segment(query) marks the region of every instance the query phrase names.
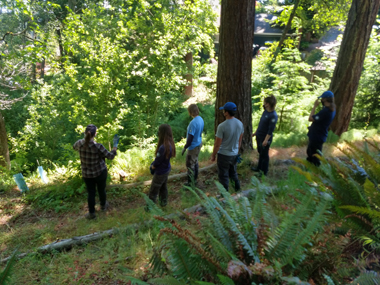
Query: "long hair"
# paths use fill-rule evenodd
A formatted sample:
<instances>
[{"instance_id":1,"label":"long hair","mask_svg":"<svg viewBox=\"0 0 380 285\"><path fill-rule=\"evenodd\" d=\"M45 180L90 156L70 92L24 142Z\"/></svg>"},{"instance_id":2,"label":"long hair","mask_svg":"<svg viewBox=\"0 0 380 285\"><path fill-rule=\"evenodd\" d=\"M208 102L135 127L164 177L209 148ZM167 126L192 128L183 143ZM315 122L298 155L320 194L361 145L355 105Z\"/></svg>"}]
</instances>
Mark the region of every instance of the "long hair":
<instances>
[{"instance_id":1,"label":"long hair","mask_svg":"<svg viewBox=\"0 0 380 285\"><path fill-rule=\"evenodd\" d=\"M166 158L168 159L170 155L170 151L172 153L172 157L176 157L176 151L171 128L169 124L163 124L159 126L158 133L158 144L155 153L156 156L158 151L158 150L161 145L164 145Z\"/></svg>"},{"instance_id":2,"label":"long hair","mask_svg":"<svg viewBox=\"0 0 380 285\"><path fill-rule=\"evenodd\" d=\"M85 144L88 145L92 138L95 136L97 128L95 125L91 124L87 126L85 132Z\"/></svg>"},{"instance_id":3,"label":"long hair","mask_svg":"<svg viewBox=\"0 0 380 285\"><path fill-rule=\"evenodd\" d=\"M328 97L330 98L324 98L326 101L330 103L330 107L329 105L328 107L330 110L332 112L336 110L336 104L335 106L334 98L332 97Z\"/></svg>"}]
</instances>

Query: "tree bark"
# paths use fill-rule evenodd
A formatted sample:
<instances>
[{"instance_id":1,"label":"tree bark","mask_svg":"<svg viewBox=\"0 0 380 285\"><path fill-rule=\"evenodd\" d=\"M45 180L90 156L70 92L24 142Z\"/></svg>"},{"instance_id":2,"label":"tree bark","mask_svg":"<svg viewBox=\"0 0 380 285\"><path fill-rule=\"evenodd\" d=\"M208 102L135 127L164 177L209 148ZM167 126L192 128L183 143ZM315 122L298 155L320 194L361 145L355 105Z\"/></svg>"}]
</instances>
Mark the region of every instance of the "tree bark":
<instances>
[{"instance_id":1,"label":"tree bark","mask_svg":"<svg viewBox=\"0 0 380 285\"><path fill-rule=\"evenodd\" d=\"M184 92L186 96L190 97L192 96L193 86L193 77L192 73L193 61L193 55L190 51L190 53L187 53L185 57L185 61L189 72L185 77L187 81L187 85L185 87Z\"/></svg>"},{"instance_id":2,"label":"tree bark","mask_svg":"<svg viewBox=\"0 0 380 285\"><path fill-rule=\"evenodd\" d=\"M220 123L224 121L223 113L218 109L227 102L234 102L237 106L237 111L236 118L242 121L244 128L244 133L241 150L245 150L252 149L252 104L251 93L252 51L254 31L255 7L256 1L244 0L235 1L233 0L222 0L221 11L221 21L219 43L220 43L218 64L217 87L215 109L215 131Z\"/></svg>"},{"instance_id":3,"label":"tree bark","mask_svg":"<svg viewBox=\"0 0 380 285\"><path fill-rule=\"evenodd\" d=\"M7 168L5 169L10 169L11 164L10 163L9 149L8 146L7 135L5 125L5 121L0 111L0 166Z\"/></svg>"},{"instance_id":4,"label":"tree bark","mask_svg":"<svg viewBox=\"0 0 380 285\"><path fill-rule=\"evenodd\" d=\"M333 76L330 86L330 90L335 94L336 112L336 116L331 126L332 131L339 136L348 129L351 117L352 110L358 86L369 41L371 34L373 24L374 25L380 4L380 0L353 0L346 25L336 67Z\"/></svg>"}]
</instances>

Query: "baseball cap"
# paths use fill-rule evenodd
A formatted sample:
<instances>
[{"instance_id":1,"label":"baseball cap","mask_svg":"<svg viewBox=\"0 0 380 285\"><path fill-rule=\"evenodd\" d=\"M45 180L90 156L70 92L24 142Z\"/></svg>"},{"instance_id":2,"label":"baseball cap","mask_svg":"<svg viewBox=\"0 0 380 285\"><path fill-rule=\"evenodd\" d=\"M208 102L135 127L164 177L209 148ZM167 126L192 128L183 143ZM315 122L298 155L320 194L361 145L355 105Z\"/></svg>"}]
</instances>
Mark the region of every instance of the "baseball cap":
<instances>
[{"instance_id":1,"label":"baseball cap","mask_svg":"<svg viewBox=\"0 0 380 285\"><path fill-rule=\"evenodd\" d=\"M219 110L234 111L238 110L237 109L237 105L236 107L235 103L231 102L227 102L224 106L219 108Z\"/></svg>"},{"instance_id":2,"label":"baseball cap","mask_svg":"<svg viewBox=\"0 0 380 285\"><path fill-rule=\"evenodd\" d=\"M325 91L322 95L318 97L318 99L325 98L334 98L334 96L333 92L329 91Z\"/></svg>"}]
</instances>

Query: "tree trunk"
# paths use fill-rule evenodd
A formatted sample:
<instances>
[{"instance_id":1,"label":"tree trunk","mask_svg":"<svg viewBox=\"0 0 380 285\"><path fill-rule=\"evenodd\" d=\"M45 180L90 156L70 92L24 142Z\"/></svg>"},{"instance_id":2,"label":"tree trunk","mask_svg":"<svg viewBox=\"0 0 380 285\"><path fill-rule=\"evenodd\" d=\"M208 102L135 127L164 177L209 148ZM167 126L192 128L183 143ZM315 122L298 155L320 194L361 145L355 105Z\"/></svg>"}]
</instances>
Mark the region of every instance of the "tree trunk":
<instances>
[{"instance_id":1,"label":"tree trunk","mask_svg":"<svg viewBox=\"0 0 380 285\"><path fill-rule=\"evenodd\" d=\"M373 24L374 25L380 4L380 0L353 0L350 10L339 54L337 63L330 86L330 90L335 94L335 102L337 107L336 112L336 116L331 126L332 131L339 136L348 129L355 97L358 86L369 41L371 34Z\"/></svg>"},{"instance_id":2,"label":"tree trunk","mask_svg":"<svg viewBox=\"0 0 380 285\"><path fill-rule=\"evenodd\" d=\"M193 55L190 51L190 53L187 53L185 57L185 61L189 72L185 77L187 81L187 85L185 87L184 92L186 96L191 97L192 95L193 87L192 82L193 84L193 77L192 73L193 61Z\"/></svg>"},{"instance_id":3,"label":"tree trunk","mask_svg":"<svg viewBox=\"0 0 380 285\"><path fill-rule=\"evenodd\" d=\"M283 44L286 38L286 36L288 32L291 27L292 21L295 15L300 2L300 0L296 0L296 3L294 4L292 12L289 18L286 26L284 30L283 31L281 38L276 49L274 53L273 58L271 62L271 66L274 62L275 63L277 57L281 50Z\"/></svg>"},{"instance_id":4,"label":"tree trunk","mask_svg":"<svg viewBox=\"0 0 380 285\"><path fill-rule=\"evenodd\" d=\"M5 169L10 169L11 164L10 163L9 149L8 146L7 135L5 125L5 121L0 111L0 166L7 168Z\"/></svg>"},{"instance_id":5,"label":"tree trunk","mask_svg":"<svg viewBox=\"0 0 380 285\"><path fill-rule=\"evenodd\" d=\"M60 28L57 28L56 31L58 39L59 53L60 53L59 56L59 60L61 69L63 69L64 71L63 62L63 52L64 52L62 40L62 36Z\"/></svg>"},{"instance_id":6,"label":"tree trunk","mask_svg":"<svg viewBox=\"0 0 380 285\"><path fill-rule=\"evenodd\" d=\"M255 1L245 0L233 1L235 0L222 0L221 11L221 21L219 43L220 43L219 52L216 99L215 108L215 132L218 125L224 121L223 113L218 109L227 102L234 102L237 106L237 111L236 118L242 121L244 128L244 134L242 144L242 151L252 149L252 104L251 95L252 51L254 31L255 7Z\"/></svg>"},{"instance_id":7,"label":"tree trunk","mask_svg":"<svg viewBox=\"0 0 380 285\"><path fill-rule=\"evenodd\" d=\"M44 79L45 71L45 59L44 57L41 63L40 78L40 79Z\"/></svg>"}]
</instances>

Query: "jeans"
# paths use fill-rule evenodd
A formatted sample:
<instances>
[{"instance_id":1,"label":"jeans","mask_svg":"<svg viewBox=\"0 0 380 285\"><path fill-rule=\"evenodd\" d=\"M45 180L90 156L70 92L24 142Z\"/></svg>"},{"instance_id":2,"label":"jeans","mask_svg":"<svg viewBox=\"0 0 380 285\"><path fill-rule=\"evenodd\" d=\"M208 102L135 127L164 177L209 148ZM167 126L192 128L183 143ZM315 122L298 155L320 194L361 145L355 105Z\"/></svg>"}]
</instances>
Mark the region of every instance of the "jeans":
<instances>
[{"instance_id":1,"label":"jeans","mask_svg":"<svg viewBox=\"0 0 380 285\"><path fill-rule=\"evenodd\" d=\"M320 161L316 156L312 156L315 154L319 154L318 150L319 151L322 152L323 142L319 142L311 141L309 139L309 143L307 149L307 160L317 166L320 166Z\"/></svg>"},{"instance_id":2,"label":"jeans","mask_svg":"<svg viewBox=\"0 0 380 285\"><path fill-rule=\"evenodd\" d=\"M229 156L223 155L218 153L217 163L218 169L218 175L219 181L224 187L228 192L229 184L229 180L233 181L235 185L235 191L239 191L240 189L240 184L237 173L237 156Z\"/></svg>"},{"instance_id":3,"label":"jeans","mask_svg":"<svg viewBox=\"0 0 380 285\"><path fill-rule=\"evenodd\" d=\"M263 146L262 143L263 142L265 138L257 137L256 136L257 148L259 155L258 167L257 168L258 170L263 172L264 175L267 175L269 167L269 156L270 140L266 146Z\"/></svg>"},{"instance_id":4,"label":"jeans","mask_svg":"<svg viewBox=\"0 0 380 285\"><path fill-rule=\"evenodd\" d=\"M88 202L89 212L91 213L95 213L95 204L96 188L97 188L99 196L100 204L102 208L105 206L106 202L106 192L105 188L106 188L107 173L107 169L105 169L100 175L94 178L86 178L82 177L86 185L88 193Z\"/></svg>"},{"instance_id":5,"label":"jeans","mask_svg":"<svg viewBox=\"0 0 380 285\"><path fill-rule=\"evenodd\" d=\"M202 145L200 145L191 150L187 150L186 162L186 166L188 170L188 183L190 184L192 181L192 175L195 183L197 180L199 170L198 159L198 158L200 151Z\"/></svg>"},{"instance_id":6,"label":"jeans","mask_svg":"<svg viewBox=\"0 0 380 285\"><path fill-rule=\"evenodd\" d=\"M149 193L149 197L155 204L158 196L160 201L161 206L166 206L168 198L168 195L167 182L170 171L168 173L161 175L154 174L153 178Z\"/></svg>"}]
</instances>

